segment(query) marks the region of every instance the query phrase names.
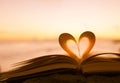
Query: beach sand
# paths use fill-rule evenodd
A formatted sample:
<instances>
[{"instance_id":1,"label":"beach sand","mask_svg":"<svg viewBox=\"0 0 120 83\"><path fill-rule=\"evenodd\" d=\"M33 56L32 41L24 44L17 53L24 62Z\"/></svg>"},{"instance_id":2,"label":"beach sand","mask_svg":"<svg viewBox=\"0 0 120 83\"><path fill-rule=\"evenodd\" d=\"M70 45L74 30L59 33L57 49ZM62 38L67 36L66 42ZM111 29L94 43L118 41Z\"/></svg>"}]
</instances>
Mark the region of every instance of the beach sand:
<instances>
[{"instance_id":1,"label":"beach sand","mask_svg":"<svg viewBox=\"0 0 120 83\"><path fill-rule=\"evenodd\" d=\"M52 75L44 76L40 76L24 80L25 81L20 80L14 81L4 82L0 82L1 83L120 83L120 75L116 74L117 75L109 75L111 74L107 75L94 75L96 74L92 75L85 75L87 76L83 75L79 75L65 74L54 74Z\"/></svg>"},{"instance_id":2,"label":"beach sand","mask_svg":"<svg viewBox=\"0 0 120 83\"><path fill-rule=\"evenodd\" d=\"M23 83L120 83L120 75L110 76L105 76L97 75L93 75L85 77L84 77L80 75L50 75L52 76L44 77L38 77L30 79L24 81Z\"/></svg>"}]
</instances>

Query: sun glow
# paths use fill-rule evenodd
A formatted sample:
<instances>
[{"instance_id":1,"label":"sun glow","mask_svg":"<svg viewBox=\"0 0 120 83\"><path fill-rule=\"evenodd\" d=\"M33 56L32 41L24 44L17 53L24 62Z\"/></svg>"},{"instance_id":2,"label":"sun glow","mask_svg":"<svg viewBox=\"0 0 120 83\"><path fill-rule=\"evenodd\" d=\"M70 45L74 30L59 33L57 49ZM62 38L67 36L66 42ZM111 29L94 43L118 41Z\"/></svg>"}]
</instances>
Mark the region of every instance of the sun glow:
<instances>
[{"instance_id":1,"label":"sun glow","mask_svg":"<svg viewBox=\"0 0 120 83\"><path fill-rule=\"evenodd\" d=\"M104 38L120 39L120 33L119 35L120 29L120 10L119 12L120 4L119 6L120 1L118 0L111 1L107 0L90 0L92 1L86 0L29 0L31 1L23 0L11 0L13 1L7 0L8 1L1 0L3 1L0 1L1 8L0 9L1 13L0 14L0 38L1 40L5 39L7 40L12 39L10 40L23 39L49 39L56 38L62 33L67 32L75 35L78 36L84 31L93 31L96 35L97 37Z\"/></svg>"}]
</instances>

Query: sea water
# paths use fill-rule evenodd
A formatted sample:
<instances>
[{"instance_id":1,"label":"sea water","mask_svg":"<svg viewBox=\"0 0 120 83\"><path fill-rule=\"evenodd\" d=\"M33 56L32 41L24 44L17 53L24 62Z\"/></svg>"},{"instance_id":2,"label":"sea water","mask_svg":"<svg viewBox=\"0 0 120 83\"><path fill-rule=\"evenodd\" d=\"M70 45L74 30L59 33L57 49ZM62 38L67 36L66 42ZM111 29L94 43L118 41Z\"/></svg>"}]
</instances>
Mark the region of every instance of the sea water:
<instances>
[{"instance_id":1,"label":"sea water","mask_svg":"<svg viewBox=\"0 0 120 83\"><path fill-rule=\"evenodd\" d=\"M5 42L0 42L0 67L1 72L10 70L11 69L15 67L12 67L12 64L18 62L19 62L33 58L38 57L49 55L58 54L66 54L68 53L64 51L59 44L60 43L56 40L46 40L42 41L21 41ZM119 52L120 54L120 43L118 42L116 43L112 41L108 40L97 40L95 44L95 45L91 51L91 52L93 51L108 52ZM80 45L81 48L85 48L87 47L85 43L83 43L84 44Z\"/></svg>"}]
</instances>

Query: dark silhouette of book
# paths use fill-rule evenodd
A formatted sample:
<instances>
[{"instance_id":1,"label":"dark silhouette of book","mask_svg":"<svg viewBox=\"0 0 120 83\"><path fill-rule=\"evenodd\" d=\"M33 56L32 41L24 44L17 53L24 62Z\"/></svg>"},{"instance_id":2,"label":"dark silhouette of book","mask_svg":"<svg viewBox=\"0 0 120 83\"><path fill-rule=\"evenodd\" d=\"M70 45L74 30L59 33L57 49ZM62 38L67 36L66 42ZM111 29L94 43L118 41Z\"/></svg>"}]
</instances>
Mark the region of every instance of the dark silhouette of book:
<instances>
[{"instance_id":1,"label":"dark silhouette of book","mask_svg":"<svg viewBox=\"0 0 120 83\"><path fill-rule=\"evenodd\" d=\"M83 75L86 74L103 73L119 73L120 71L120 53L104 53L94 54L90 54L90 52L93 47L95 43L95 37L94 33L89 31L84 31L80 36L78 42L75 39L71 34L67 33L62 33L59 37L59 43L62 48L68 53L68 55L56 54L43 56L41 57L35 58L21 62L20 62L16 64L18 67L12 70L5 72L1 72L0 75L0 80L3 81L11 79L20 79L28 77L28 78L33 77L40 75L49 75L55 73L63 73L79 74ZM69 40L73 40L76 44L78 48L78 50L79 52L79 48L78 44L85 36L88 39L89 43L89 44L82 56L83 57L78 56L71 50L70 49L67 44ZM114 57L109 57L109 56L113 56ZM106 56L108 57L105 57Z\"/></svg>"}]
</instances>

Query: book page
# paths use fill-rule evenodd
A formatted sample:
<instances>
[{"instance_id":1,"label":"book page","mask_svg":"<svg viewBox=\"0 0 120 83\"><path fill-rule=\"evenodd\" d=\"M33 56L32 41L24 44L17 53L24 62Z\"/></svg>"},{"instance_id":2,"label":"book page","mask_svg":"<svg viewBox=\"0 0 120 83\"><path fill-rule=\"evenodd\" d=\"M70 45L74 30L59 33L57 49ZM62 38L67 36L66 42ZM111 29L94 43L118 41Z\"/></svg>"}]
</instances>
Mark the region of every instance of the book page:
<instances>
[{"instance_id":1,"label":"book page","mask_svg":"<svg viewBox=\"0 0 120 83\"><path fill-rule=\"evenodd\" d=\"M83 61L81 66L83 73L103 73L107 72L106 73L112 72L116 73L114 72L120 72L120 66L119 68L120 62L119 63L120 59L120 42L118 43L117 41L117 43L111 40L97 40L95 45L91 51L91 54L88 54L87 58Z\"/></svg>"},{"instance_id":2,"label":"book page","mask_svg":"<svg viewBox=\"0 0 120 83\"><path fill-rule=\"evenodd\" d=\"M96 40L96 44L95 45L91 51L92 54L95 55L93 54L106 53L120 53L120 42L118 43L114 42L114 40L98 40L100 39ZM103 56L106 57L113 57L111 56Z\"/></svg>"},{"instance_id":3,"label":"book page","mask_svg":"<svg viewBox=\"0 0 120 83\"><path fill-rule=\"evenodd\" d=\"M86 55L86 59L85 60L88 58L93 56L93 57L96 56L96 57L102 57L102 58L119 58L119 56L114 54L114 53L118 53L118 54L120 53L120 43L116 43L116 42L114 42L114 40L102 40L102 39L99 39L96 42L92 50L90 52L88 55ZM110 54L104 54L104 53L110 53ZM99 54L98 56L96 56L96 54ZM102 53L103 53L103 54ZM113 53L113 54L112 53ZM102 54L102 55L101 55Z\"/></svg>"}]
</instances>

